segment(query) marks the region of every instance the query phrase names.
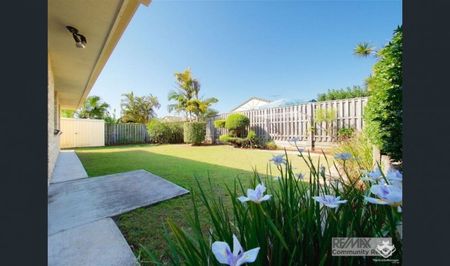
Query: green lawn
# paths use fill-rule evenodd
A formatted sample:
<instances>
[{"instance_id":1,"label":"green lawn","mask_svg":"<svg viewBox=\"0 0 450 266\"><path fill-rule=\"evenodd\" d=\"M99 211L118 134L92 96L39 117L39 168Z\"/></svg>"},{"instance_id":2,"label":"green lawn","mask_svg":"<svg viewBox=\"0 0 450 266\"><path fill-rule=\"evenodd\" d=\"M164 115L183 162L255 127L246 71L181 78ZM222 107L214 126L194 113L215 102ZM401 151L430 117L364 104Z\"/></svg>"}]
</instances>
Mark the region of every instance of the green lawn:
<instances>
[{"instance_id":1,"label":"green lawn","mask_svg":"<svg viewBox=\"0 0 450 266\"><path fill-rule=\"evenodd\" d=\"M215 186L215 192L223 197L227 197L225 186L232 186L236 176L245 183L252 177L254 167L260 174L266 174L269 160L275 152L257 150L237 149L230 146L194 146L184 145L135 145L77 149L76 151L84 166L89 176L96 176L141 169L149 171L189 190L196 187L194 176L206 187L208 176L210 177ZM122 215L118 219L118 225L134 251L138 252L140 243L160 256L167 250L163 236L165 221L169 218L187 228L186 218L191 210L191 194L173 199L145 208L141 208ZM307 173L307 168L303 160L295 155L290 155L289 159L298 172ZM275 166L271 168L275 171Z\"/></svg>"}]
</instances>

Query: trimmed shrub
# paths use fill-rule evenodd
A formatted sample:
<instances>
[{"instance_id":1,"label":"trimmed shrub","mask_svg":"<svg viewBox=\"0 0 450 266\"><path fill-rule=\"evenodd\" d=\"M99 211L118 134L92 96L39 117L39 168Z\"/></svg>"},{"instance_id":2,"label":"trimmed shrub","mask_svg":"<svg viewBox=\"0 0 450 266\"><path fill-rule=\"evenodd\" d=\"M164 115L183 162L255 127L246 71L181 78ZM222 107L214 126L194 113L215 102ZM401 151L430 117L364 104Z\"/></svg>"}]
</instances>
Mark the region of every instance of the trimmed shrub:
<instances>
[{"instance_id":1,"label":"trimmed shrub","mask_svg":"<svg viewBox=\"0 0 450 266\"><path fill-rule=\"evenodd\" d=\"M245 128L249 125L250 121L248 117L244 115L237 113L233 113L235 114L230 114L227 118L225 124L225 128L229 130L230 131L230 135L234 137L243 137L245 134Z\"/></svg>"},{"instance_id":2,"label":"trimmed shrub","mask_svg":"<svg viewBox=\"0 0 450 266\"><path fill-rule=\"evenodd\" d=\"M204 122L185 122L183 128L184 126L184 142L187 143L191 143L192 145L196 145L200 144L205 140L206 132L206 123Z\"/></svg>"},{"instance_id":3,"label":"trimmed shrub","mask_svg":"<svg viewBox=\"0 0 450 266\"><path fill-rule=\"evenodd\" d=\"M170 143L172 144L177 143L183 143L183 122L163 122L156 119L152 119L147 125L147 131L149 135L151 143L165 144Z\"/></svg>"},{"instance_id":4,"label":"trimmed shrub","mask_svg":"<svg viewBox=\"0 0 450 266\"><path fill-rule=\"evenodd\" d=\"M367 81L371 95L366 106L364 118L369 139L375 145L381 150L382 154L388 155L395 160L401 160L402 156L402 32L400 27L395 32L391 41L382 49L378 53L379 61L373 66L373 74Z\"/></svg>"},{"instance_id":5,"label":"trimmed shrub","mask_svg":"<svg viewBox=\"0 0 450 266\"><path fill-rule=\"evenodd\" d=\"M269 150L276 150L278 148L274 141L269 141L265 143L264 147Z\"/></svg>"},{"instance_id":6,"label":"trimmed shrub","mask_svg":"<svg viewBox=\"0 0 450 266\"><path fill-rule=\"evenodd\" d=\"M214 123L215 128L225 128L225 126L226 120L224 119L218 119L220 120L215 120Z\"/></svg>"},{"instance_id":7,"label":"trimmed shrub","mask_svg":"<svg viewBox=\"0 0 450 266\"><path fill-rule=\"evenodd\" d=\"M251 130L250 130L247 135L246 139L245 140L242 144L243 144L243 147L250 148L260 148L261 146L261 139L257 136L255 131Z\"/></svg>"},{"instance_id":8,"label":"trimmed shrub","mask_svg":"<svg viewBox=\"0 0 450 266\"><path fill-rule=\"evenodd\" d=\"M246 138L234 137L230 135L226 134L220 136L219 138L220 142L227 143L233 145L234 147L249 148L259 148L263 145L261 145L261 141L260 139L252 129L248 133Z\"/></svg>"},{"instance_id":9,"label":"trimmed shrub","mask_svg":"<svg viewBox=\"0 0 450 266\"><path fill-rule=\"evenodd\" d=\"M241 146L245 139L237 137L230 136L229 134L224 134L219 137L220 142L221 142L233 145L235 147L241 147Z\"/></svg>"}]
</instances>

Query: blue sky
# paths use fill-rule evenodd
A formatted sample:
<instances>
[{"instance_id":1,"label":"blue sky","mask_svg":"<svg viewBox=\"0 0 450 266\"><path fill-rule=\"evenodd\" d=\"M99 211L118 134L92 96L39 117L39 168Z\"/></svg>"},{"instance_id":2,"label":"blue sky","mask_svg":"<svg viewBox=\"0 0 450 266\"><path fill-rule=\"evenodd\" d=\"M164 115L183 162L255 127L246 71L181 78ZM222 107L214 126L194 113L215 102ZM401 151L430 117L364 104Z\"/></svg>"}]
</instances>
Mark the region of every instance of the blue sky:
<instances>
[{"instance_id":1,"label":"blue sky","mask_svg":"<svg viewBox=\"0 0 450 266\"><path fill-rule=\"evenodd\" d=\"M205 97L216 97L220 101L213 107L221 112L226 112L250 97L255 96L270 99L291 98L308 100L329 89L363 84L376 59L355 57L352 53L356 43L367 41L379 48L389 41L395 28L401 24L401 1L193 1L153 1L148 7L142 6L137 11L91 91L90 95L98 95L111 105L119 116L121 94L132 90L136 95L152 94L158 97L162 107L157 111L159 118L167 114L167 93L176 87L174 73L189 67L201 84L201 95Z\"/></svg>"}]
</instances>

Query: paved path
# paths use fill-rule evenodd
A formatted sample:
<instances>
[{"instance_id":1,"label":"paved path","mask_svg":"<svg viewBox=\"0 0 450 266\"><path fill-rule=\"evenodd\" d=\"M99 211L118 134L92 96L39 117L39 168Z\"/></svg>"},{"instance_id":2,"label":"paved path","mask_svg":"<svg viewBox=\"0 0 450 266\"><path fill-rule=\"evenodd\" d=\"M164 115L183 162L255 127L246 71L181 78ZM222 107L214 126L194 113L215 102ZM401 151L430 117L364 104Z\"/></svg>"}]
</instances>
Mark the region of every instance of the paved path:
<instances>
[{"instance_id":1,"label":"paved path","mask_svg":"<svg viewBox=\"0 0 450 266\"><path fill-rule=\"evenodd\" d=\"M80 265L87 266L107 265L118 266L133 266L137 265L137 261L133 253L117 226L111 218L106 218L49 236L48 240L49 244L48 255L48 265L53 265L76 266Z\"/></svg>"},{"instance_id":2,"label":"paved path","mask_svg":"<svg viewBox=\"0 0 450 266\"><path fill-rule=\"evenodd\" d=\"M76 154L73 150L61 150L58 156L57 161L55 165L50 183L55 183L84 178L88 177L88 176L84 168Z\"/></svg>"},{"instance_id":3,"label":"paved path","mask_svg":"<svg viewBox=\"0 0 450 266\"><path fill-rule=\"evenodd\" d=\"M49 235L107 217L112 217L137 208L149 205L188 193L189 191L162 178L152 174L144 170L137 170L128 172L91 178L86 178L78 180L52 184L48 190L48 233Z\"/></svg>"},{"instance_id":4,"label":"paved path","mask_svg":"<svg viewBox=\"0 0 450 266\"><path fill-rule=\"evenodd\" d=\"M111 217L142 207L185 194L189 191L149 172L141 170L90 178L86 178L87 174L77 156L73 151L62 151L56 165L52 181L48 189L48 265L55 266L115 265L120 266L136 265L137 261L128 244Z\"/></svg>"}]
</instances>

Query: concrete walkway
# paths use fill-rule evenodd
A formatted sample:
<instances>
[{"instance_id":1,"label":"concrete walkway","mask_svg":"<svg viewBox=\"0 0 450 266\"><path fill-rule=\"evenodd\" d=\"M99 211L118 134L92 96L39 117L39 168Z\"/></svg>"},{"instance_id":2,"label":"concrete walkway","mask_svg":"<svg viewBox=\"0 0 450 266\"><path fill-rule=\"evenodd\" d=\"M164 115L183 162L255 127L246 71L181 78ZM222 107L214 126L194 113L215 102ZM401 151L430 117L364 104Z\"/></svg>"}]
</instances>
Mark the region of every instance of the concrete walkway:
<instances>
[{"instance_id":1,"label":"concrete walkway","mask_svg":"<svg viewBox=\"0 0 450 266\"><path fill-rule=\"evenodd\" d=\"M84 168L76 154L73 150L61 150L58 156L55 167L53 171L52 177L50 183L55 183L84 178L88 177L88 176Z\"/></svg>"},{"instance_id":2,"label":"concrete walkway","mask_svg":"<svg viewBox=\"0 0 450 266\"><path fill-rule=\"evenodd\" d=\"M111 217L142 207L185 194L189 191L162 178L143 170L134 171L91 178L86 178L87 174L77 156L73 151L63 151L57 161L52 181L48 189L48 265L71 265L75 266L82 265L136 265L137 261L128 244Z\"/></svg>"},{"instance_id":3,"label":"concrete walkway","mask_svg":"<svg viewBox=\"0 0 450 266\"><path fill-rule=\"evenodd\" d=\"M134 266L138 264L136 259L132 251L117 226L111 218L106 218L49 236L48 240L49 244L48 253L48 265L62 265L67 266L86 265L90 265L94 266L101 265Z\"/></svg>"},{"instance_id":4,"label":"concrete walkway","mask_svg":"<svg viewBox=\"0 0 450 266\"><path fill-rule=\"evenodd\" d=\"M48 190L48 233L49 235L107 217L112 217L137 208L149 205L188 193L189 191L162 178L152 174L144 170L135 171L78 180L52 184Z\"/></svg>"}]
</instances>

